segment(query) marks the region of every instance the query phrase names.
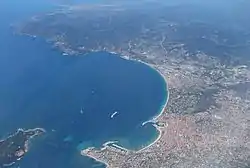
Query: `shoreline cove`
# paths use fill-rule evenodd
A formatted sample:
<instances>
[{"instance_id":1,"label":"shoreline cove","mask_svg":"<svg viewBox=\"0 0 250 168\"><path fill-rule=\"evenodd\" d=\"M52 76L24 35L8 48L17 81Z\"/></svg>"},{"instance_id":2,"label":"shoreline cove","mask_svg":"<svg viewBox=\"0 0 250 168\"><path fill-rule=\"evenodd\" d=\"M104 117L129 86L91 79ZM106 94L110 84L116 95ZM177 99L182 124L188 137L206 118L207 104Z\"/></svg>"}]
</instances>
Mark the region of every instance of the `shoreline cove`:
<instances>
[{"instance_id":1,"label":"shoreline cove","mask_svg":"<svg viewBox=\"0 0 250 168\"><path fill-rule=\"evenodd\" d=\"M133 151L137 153L147 149L159 141L159 140L162 136L162 131L160 127L160 126L157 125L158 120L162 115L166 109L168 103L169 97L169 93L167 80L165 76L163 74L157 67L157 65L155 65L145 62L141 60L136 59L132 59L128 56L124 56L114 52L104 51L112 54L113 54L123 59L131 61L134 61L138 63L141 63L147 66L158 73L161 76L165 83L165 93L167 94L163 104L161 105L161 109L159 113L156 114L158 115L151 117L153 118L146 121L141 124L142 126L148 123L151 123L154 128L159 132L159 134L155 140L147 145L138 150L132 150L121 146L117 144L118 141L116 140L108 141L102 144L102 146L100 149L100 151L102 151L109 147L109 145L112 145L112 147L116 148L116 149L125 151L127 153L131 151ZM80 154L83 156L85 156L93 159L103 164L107 167L110 167L110 165L106 162L97 158L94 156L88 154L88 150L89 151L96 148L94 147L88 147L85 149L81 150Z\"/></svg>"},{"instance_id":2,"label":"shoreline cove","mask_svg":"<svg viewBox=\"0 0 250 168\"><path fill-rule=\"evenodd\" d=\"M30 36L26 34L22 34L19 38L25 37L31 41L32 41L33 44L33 40L44 43L44 42L48 44L48 46L49 50L53 50L53 52L58 53L58 56L61 56L65 58L70 57L85 57L91 56L90 54L96 53L100 53L104 52L105 53L110 54L114 57L117 57L131 62L131 61L139 65L136 65L140 67L143 63L144 64L146 68L144 69L150 69L154 72L151 74L154 74L160 82L162 87L160 87L162 91L162 96L163 94L161 101L158 101L158 106L156 106L155 110L151 110L151 115L150 115L146 117L138 123L138 126L147 129L148 125L151 131L149 132L145 132L145 134L147 138L143 138L144 142L140 143L140 141L129 141L133 143L135 142L138 143L138 148L134 149L132 145L132 147L122 144L119 138L118 137L117 142L116 139L107 139L107 141L103 141L103 143L98 144L98 149L104 150L107 147L111 147L115 149L120 150L124 152L129 151L137 151L142 150L149 147L153 144L158 141L158 140L161 136L161 131L157 128L157 124L155 124L158 117L160 117L165 108L166 104L168 100L168 95L167 97L166 93L168 90L166 80L161 78L159 74L163 77L160 72L156 65L152 65L137 59L132 59L127 56L122 56L124 55L115 52L103 51L94 51L89 53L76 55L72 54L66 55L62 53L60 49L56 48L51 49L51 44L46 41L41 37L37 36L37 37ZM80 145L76 152L80 158L82 154L83 155L88 157L96 161L101 163L105 166L109 166L102 161L90 156L91 155L86 155L82 152L86 149L91 149L96 148L96 146L92 144L86 144L86 146L81 149ZM147 124L146 126L141 125L144 123ZM45 128L45 130L50 130L49 128ZM54 135L55 130L53 131L54 127L52 131ZM114 141L111 144L110 141ZM67 143L67 139L65 142ZM151 134L152 131L152 136Z\"/></svg>"}]
</instances>

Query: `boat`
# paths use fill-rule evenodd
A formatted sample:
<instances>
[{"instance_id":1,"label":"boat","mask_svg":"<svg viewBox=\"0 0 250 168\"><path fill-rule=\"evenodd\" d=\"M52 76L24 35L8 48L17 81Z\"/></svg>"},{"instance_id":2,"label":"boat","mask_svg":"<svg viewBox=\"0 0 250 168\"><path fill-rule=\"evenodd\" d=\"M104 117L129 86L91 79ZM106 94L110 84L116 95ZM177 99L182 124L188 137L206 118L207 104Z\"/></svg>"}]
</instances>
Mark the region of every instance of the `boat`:
<instances>
[{"instance_id":1,"label":"boat","mask_svg":"<svg viewBox=\"0 0 250 168\"><path fill-rule=\"evenodd\" d=\"M80 113L83 114L84 110L83 112L83 108L81 108Z\"/></svg>"},{"instance_id":2,"label":"boat","mask_svg":"<svg viewBox=\"0 0 250 168\"><path fill-rule=\"evenodd\" d=\"M119 113L117 112L119 111L115 111L111 116L111 118L112 118Z\"/></svg>"}]
</instances>

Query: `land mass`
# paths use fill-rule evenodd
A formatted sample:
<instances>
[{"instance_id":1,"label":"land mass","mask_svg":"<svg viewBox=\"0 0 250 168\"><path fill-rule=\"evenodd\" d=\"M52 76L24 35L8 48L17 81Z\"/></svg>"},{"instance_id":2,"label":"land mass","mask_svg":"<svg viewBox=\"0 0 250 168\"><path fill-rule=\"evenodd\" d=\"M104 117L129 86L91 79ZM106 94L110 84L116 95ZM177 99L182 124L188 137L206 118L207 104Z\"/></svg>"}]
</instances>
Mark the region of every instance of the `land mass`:
<instances>
[{"instance_id":1,"label":"land mass","mask_svg":"<svg viewBox=\"0 0 250 168\"><path fill-rule=\"evenodd\" d=\"M238 9L236 5L219 7L215 7L207 5L168 5L164 3L150 1L142 4L134 3L103 5L83 5L66 7L54 12L34 17L26 22L16 25L16 29L19 34L26 34L34 37L38 36L43 37L66 55L86 54L90 52L106 51L111 53L115 53L126 59L141 61L146 63L160 72L168 82L169 97L168 104L161 114L154 121L157 128L161 133L159 138L151 145L138 151L129 150L106 144L102 149L91 148L81 151L82 155L86 155L104 163L109 167L116 168L130 168L191 167L197 167L208 168L212 167L239 168L246 168L250 166L250 72L248 55L250 51L250 25L247 19L250 14L243 4L240 9L230 13L231 7Z\"/></svg>"},{"instance_id":2,"label":"land mass","mask_svg":"<svg viewBox=\"0 0 250 168\"><path fill-rule=\"evenodd\" d=\"M16 161L21 159L28 151L28 144L31 139L36 136L38 136L44 133L46 131L40 128L34 128L36 129L32 129L26 130L20 129L15 133L4 139L0 141L0 168L11 166L16 163Z\"/></svg>"}]
</instances>

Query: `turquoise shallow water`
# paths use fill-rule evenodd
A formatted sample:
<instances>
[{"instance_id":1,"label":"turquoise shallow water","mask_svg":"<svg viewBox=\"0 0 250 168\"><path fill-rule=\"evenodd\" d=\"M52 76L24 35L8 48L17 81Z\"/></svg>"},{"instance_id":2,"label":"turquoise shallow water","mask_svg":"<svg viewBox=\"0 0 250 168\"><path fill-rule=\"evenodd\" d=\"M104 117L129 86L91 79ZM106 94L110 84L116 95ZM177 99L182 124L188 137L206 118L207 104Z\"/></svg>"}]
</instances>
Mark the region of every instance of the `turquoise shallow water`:
<instances>
[{"instance_id":1,"label":"turquoise shallow water","mask_svg":"<svg viewBox=\"0 0 250 168\"><path fill-rule=\"evenodd\" d=\"M38 168L57 167L66 168L91 167L97 163L86 157L80 156L79 150L91 146L100 147L104 142L112 140L118 140L120 145L132 149L137 149L142 147L153 141L159 134L151 124L142 125L142 123L156 115L161 109L166 100L166 84L162 77L153 69L141 63L122 59L118 56L103 52L93 53L86 56L71 57L67 56L62 56L60 52L53 48L42 39L38 38L37 39L15 35L9 27L10 22L18 20L15 14L7 15L8 11L5 7L6 12L2 17L2 21L0 25L0 36L3 37L0 41L0 79L0 135L3 136L14 131L18 128L27 128L41 127L47 130L46 134L32 143L30 151L27 155L20 163L20 167L31 168L40 167ZM96 167L103 167L102 164ZM32 11L36 11L33 7ZM115 116L111 117L115 112Z\"/></svg>"}]
</instances>

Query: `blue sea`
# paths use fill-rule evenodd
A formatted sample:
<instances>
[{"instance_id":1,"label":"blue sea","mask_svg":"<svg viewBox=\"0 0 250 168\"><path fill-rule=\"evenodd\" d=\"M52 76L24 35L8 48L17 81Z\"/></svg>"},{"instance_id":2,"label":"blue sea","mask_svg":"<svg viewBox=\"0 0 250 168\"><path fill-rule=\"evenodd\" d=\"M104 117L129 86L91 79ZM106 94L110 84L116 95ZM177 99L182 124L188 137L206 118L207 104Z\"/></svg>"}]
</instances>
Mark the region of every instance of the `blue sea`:
<instances>
[{"instance_id":1,"label":"blue sea","mask_svg":"<svg viewBox=\"0 0 250 168\"><path fill-rule=\"evenodd\" d=\"M24 3L17 1L0 1L0 124L0 137L4 137L20 128L26 129L39 127L43 128L47 131L45 135L34 140L30 144L30 151L16 166L27 168L50 168L61 167L59 168L105 167L101 164L96 162L92 159L80 155L80 150L92 146L99 147L107 141L118 140L118 144L124 147L135 150L147 145L153 141L159 134L157 130L150 124L142 125L143 122L150 119L159 113L163 105L166 101L167 91L166 84L163 78L153 69L139 62L125 60L116 55L104 52L93 53L83 56L63 56L61 52L55 49L42 38L33 38L14 34L11 24L28 18L38 13L48 10L52 10L55 6L39 1L27 1Z\"/></svg>"}]
</instances>

